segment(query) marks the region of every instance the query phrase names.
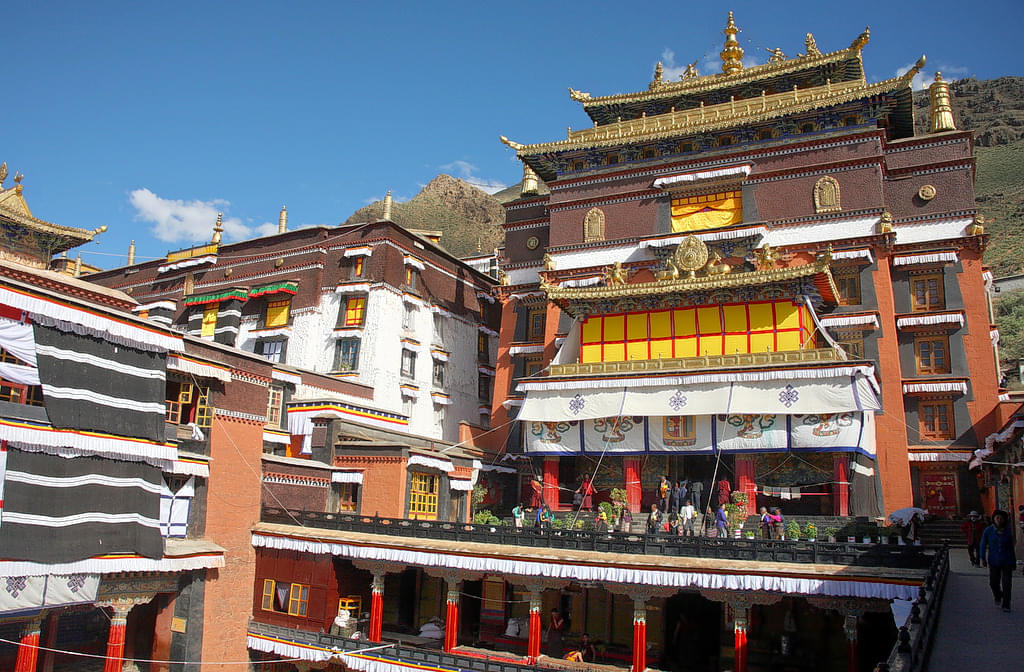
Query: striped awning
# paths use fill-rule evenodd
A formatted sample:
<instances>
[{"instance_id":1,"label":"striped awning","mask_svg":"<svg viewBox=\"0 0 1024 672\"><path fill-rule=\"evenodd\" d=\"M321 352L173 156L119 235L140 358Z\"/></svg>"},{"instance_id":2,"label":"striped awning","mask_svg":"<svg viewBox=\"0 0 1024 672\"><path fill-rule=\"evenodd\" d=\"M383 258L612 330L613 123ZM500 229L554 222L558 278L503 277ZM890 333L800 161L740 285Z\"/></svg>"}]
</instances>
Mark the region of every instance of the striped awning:
<instances>
[{"instance_id":1,"label":"striped awning","mask_svg":"<svg viewBox=\"0 0 1024 672\"><path fill-rule=\"evenodd\" d=\"M297 294L297 282L284 281L260 286L249 290L248 297L251 298L278 293L293 295Z\"/></svg>"},{"instance_id":2,"label":"striped awning","mask_svg":"<svg viewBox=\"0 0 1024 672\"><path fill-rule=\"evenodd\" d=\"M246 289L235 288L219 292L207 294L195 295L184 298L184 305L189 306L202 305L236 299L243 301L247 299L249 295Z\"/></svg>"}]
</instances>

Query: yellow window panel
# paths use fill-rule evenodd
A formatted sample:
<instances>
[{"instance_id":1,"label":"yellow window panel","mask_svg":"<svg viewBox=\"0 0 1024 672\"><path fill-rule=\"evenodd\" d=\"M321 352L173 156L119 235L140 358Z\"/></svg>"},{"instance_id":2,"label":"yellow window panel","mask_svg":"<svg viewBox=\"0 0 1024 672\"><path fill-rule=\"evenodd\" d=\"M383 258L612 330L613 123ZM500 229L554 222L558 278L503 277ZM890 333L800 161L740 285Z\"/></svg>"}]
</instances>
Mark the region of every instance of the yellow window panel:
<instances>
[{"instance_id":1,"label":"yellow window panel","mask_svg":"<svg viewBox=\"0 0 1024 672\"><path fill-rule=\"evenodd\" d=\"M747 322L746 305L727 305L723 307L724 323L726 332L746 332L748 327Z\"/></svg>"},{"instance_id":2,"label":"yellow window panel","mask_svg":"<svg viewBox=\"0 0 1024 672\"><path fill-rule=\"evenodd\" d=\"M752 332L757 331L770 331L774 329L774 317L772 309L772 304L769 302L760 302L748 304L750 318L750 329Z\"/></svg>"},{"instance_id":3,"label":"yellow window panel","mask_svg":"<svg viewBox=\"0 0 1024 672\"><path fill-rule=\"evenodd\" d=\"M718 306L712 307L702 307L697 309L699 329L700 334L720 334L722 331L721 319Z\"/></svg>"},{"instance_id":4,"label":"yellow window panel","mask_svg":"<svg viewBox=\"0 0 1024 672\"><path fill-rule=\"evenodd\" d=\"M275 581L270 579L265 579L263 589L261 608L268 611L273 610L273 602L275 587Z\"/></svg>"},{"instance_id":5,"label":"yellow window panel","mask_svg":"<svg viewBox=\"0 0 1024 672\"><path fill-rule=\"evenodd\" d=\"M722 339L721 335L701 337L699 344L699 353L701 356L708 355L719 355L723 354L722 349Z\"/></svg>"},{"instance_id":6,"label":"yellow window panel","mask_svg":"<svg viewBox=\"0 0 1024 672\"><path fill-rule=\"evenodd\" d=\"M587 345L583 345L581 353L581 361L585 363L596 362L602 361L602 345L598 343L599 344Z\"/></svg>"},{"instance_id":7,"label":"yellow window panel","mask_svg":"<svg viewBox=\"0 0 1024 672\"><path fill-rule=\"evenodd\" d=\"M644 360L648 359L648 341L635 342L629 342L627 345L628 360Z\"/></svg>"},{"instance_id":8,"label":"yellow window panel","mask_svg":"<svg viewBox=\"0 0 1024 672\"><path fill-rule=\"evenodd\" d=\"M648 339L647 313L640 313L638 314L631 314L627 315L627 336L628 340Z\"/></svg>"},{"instance_id":9,"label":"yellow window panel","mask_svg":"<svg viewBox=\"0 0 1024 672\"><path fill-rule=\"evenodd\" d=\"M672 336L671 325L671 315L670 311L659 311L650 313L650 338L666 338Z\"/></svg>"},{"instance_id":10,"label":"yellow window panel","mask_svg":"<svg viewBox=\"0 0 1024 672\"><path fill-rule=\"evenodd\" d=\"M690 309L674 310L675 336L691 336L696 334L695 321L695 309Z\"/></svg>"},{"instance_id":11,"label":"yellow window panel","mask_svg":"<svg viewBox=\"0 0 1024 672\"><path fill-rule=\"evenodd\" d=\"M779 332L777 336L778 351L788 351L799 350L801 346L800 339L800 332L798 331L791 331Z\"/></svg>"},{"instance_id":12,"label":"yellow window panel","mask_svg":"<svg viewBox=\"0 0 1024 672\"><path fill-rule=\"evenodd\" d=\"M602 338L602 317L590 317L583 323L582 334L582 341L585 343L599 343Z\"/></svg>"},{"instance_id":13,"label":"yellow window panel","mask_svg":"<svg viewBox=\"0 0 1024 672\"><path fill-rule=\"evenodd\" d=\"M664 339L660 340L654 340L650 342L650 359L666 359L674 357L673 353L672 340L668 339Z\"/></svg>"},{"instance_id":14,"label":"yellow window panel","mask_svg":"<svg viewBox=\"0 0 1024 672\"><path fill-rule=\"evenodd\" d=\"M689 357L693 357L697 355L697 338L693 337L688 338L679 338L675 339L675 357L682 358Z\"/></svg>"},{"instance_id":15,"label":"yellow window panel","mask_svg":"<svg viewBox=\"0 0 1024 672\"><path fill-rule=\"evenodd\" d=\"M759 334L751 334L750 339L750 352L755 353L774 351L775 344L774 333L761 333Z\"/></svg>"},{"instance_id":16,"label":"yellow window panel","mask_svg":"<svg viewBox=\"0 0 1024 672\"><path fill-rule=\"evenodd\" d=\"M603 361L624 361L625 357L625 348L623 343L617 343L613 344L604 344L604 352Z\"/></svg>"},{"instance_id":17,"label":"yellow window panel","mask_svg":"<svg viewBox=\"0 0 1024 672\"><path fill-rule=\"evenodd\" d=\"M787 329L798 328L800 325L800 317L799 308L791 302L776 302L777 329Z\"/></svg>"},{"instance_id":18,"label":"yellow window panel","mask_svg":"<svg viewBox=\"0 0 1024 672\"><path fill-rule=\"evenodd\" d=\"M214 336L216 327L218 308L218 304L212 304L204 309L201 327L201 337Z\"/></svg>"},{"instance_id":19,"label":"yellow window panel","mask_svg":"<svg viewBox=\"0 0 1024 672\"><path fill-rule=\"evenodd\" d=\"M282 300L268 302L265 324L267 328L285 326L288 324L290 308L290 300Z\"/></svg>"},{"instance_id":20,"label":"yellow window panel","mask_svg":"<svg viewBox=\"0 0 1024 672\"><path fill-rule=\"evenodd\" d=\"M748 352L747 337L746 335L726 335L725 340L725 350L724 354L735 354Z\"/></svg>"},{"instance_id":21,"label":"yellow window panel","mask_svg":"<svg viewBox=\"0 0 1024 672\"><path fill-rule=\"evenodd\" d=\"M604 336L603 341L608 342L625 341L624 326L624 316L618 315L616 316L608 316L604 318Z\"/></svg>"}]
</instances>

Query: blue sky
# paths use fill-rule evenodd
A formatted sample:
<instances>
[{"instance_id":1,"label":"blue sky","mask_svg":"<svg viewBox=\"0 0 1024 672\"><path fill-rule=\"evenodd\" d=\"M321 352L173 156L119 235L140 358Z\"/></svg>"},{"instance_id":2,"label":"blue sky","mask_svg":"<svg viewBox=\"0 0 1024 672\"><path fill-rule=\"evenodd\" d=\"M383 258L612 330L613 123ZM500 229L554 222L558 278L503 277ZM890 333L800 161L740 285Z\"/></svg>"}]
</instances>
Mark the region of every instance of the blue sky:
<instances>
[{"instance_id":1,"label":"blue sky","mask_svg":"<svg viewBox=\"0 0 1024 672\"><path fill-rule=\"evenodd\" d=\"M110 229L81 250L85 261L106 268L123 265L130 238L137 241L139 261L208 238L216 211L224 210L228 241L275 229L279 207L287 203L291 226L336 224L389 188L403 200L441 171L494 187L519 181L522 167L497 138L499 134L527 143L563 138L567 127L584 128L590 121L566 93L569 86L598 95L644 89L658 60L665 60L669 75L696 59L702 74L717 72L727 10L734 9L748 63L767 61L766 47L780 47L791 56L803 50L804 33L811 31L823 52L844 48L869 24L872 38L864 53L869 81L892 77L926 52L928 76L938 67L948 79L973 75L981 79L1024 74L1022 50L1012 42L1014 30L1024 25L1024 2L760 2L706 3L554 2L460 3L438 2L79 2L14 2L5 7L4 67L7 82L0 156L13 172L25 173L25 196L37 217L68 226Z\"/></svg>"}]
</instances>

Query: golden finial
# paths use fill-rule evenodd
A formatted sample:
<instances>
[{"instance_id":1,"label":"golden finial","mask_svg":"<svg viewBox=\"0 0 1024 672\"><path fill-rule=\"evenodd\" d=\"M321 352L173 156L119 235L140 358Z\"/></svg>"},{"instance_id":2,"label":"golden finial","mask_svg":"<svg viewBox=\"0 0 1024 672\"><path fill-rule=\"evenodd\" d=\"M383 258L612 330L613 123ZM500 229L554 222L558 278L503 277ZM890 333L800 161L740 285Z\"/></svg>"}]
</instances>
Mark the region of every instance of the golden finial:
<instances>
[{"instance_id":1,"label":"golden finial","mask_svg":"<svg viewBox=\"0 0 1024 672\"><path fill-rule=\"evenodd\" d=\"M526 145L512 141L505 136L500 136L500 141L504 144L515 150L523 149Z\"/></svg>"},{"instance_id":2,"label":"golden finial","mask_svg":"<svg viewBox=\"0 0 1024 672\"><path fill-rule=\"evenodd\" d=\"M935 133L956 130L951 108L949 84L942 79L941 73L937 71L933 82L929 87L930 109L930 118L929 133Z\"/></svg>"},{"instance_id":3,"label":"golden finial","mask_svg":"<svg viewBox=\"0 0 1024 672\"><path fill-rule=\"evenodd\" d=\"M25 176L23 174L19 172L14 177L14 182L20 184Z\"/></svg>"},{"instance_id":4,"label":"golden finial","mask_svg":"<svg viewBox=\"0 0 1024 672\"><path fill-rule=\"evenodd\" d=\"M771 49L773 48L765 48L771 55L768 62L772 64L784 62L786 60L786 56L784 52L779 48Z\"/></svg>"},{"instance_id":5,"label":"golden finial","mask_svg":"<svg viewBox=\"0 0 1024 672\"><path fill-rule=\"evenodd\" d=\"M680 77L681 80L685 81L696 78L700 75L699 74L697 68L698 61L695 61L689 64L688 64L684 72ZM673 106L673 112L675 111Z\"/></svg>"},{"instance_id":6,"label":"golden finial","mask_svg":"<svg viewBox=\"0 0 1024 672\"><path fill-rule=\"evenodd\" d=\"M392 221L392 214L393 200L390 188L386 193L383 203L383 208L382 219L386 221Z\"/></svg>"},{"instance_id":7,"label":"golden finial","mask_svg":"<svg viewBox=\"0 0 1024 672\"><path fill-rule=\"evenodd\" d=\"M73 274L76 278L81 276L82 270L82 262L81 253L79 253L76 258L74 269L74 273Z\"/></svg>"},{"instance_id":8,"label":"golden finial","mask_svg":"<svg viewBox=\"0 0 1024 672\"><path fill-rule=\"evenodd\" d=\"M739 72L743 69L742 59L744 51L737 41L736 36L739 31L734 22L733 12L731 10L728 15L728 20L727 25L723 32L726 36L724 47L720 54L722 61L722 69L724 74L729 75Z\"/></svg>"},{"instance_id":9,"label":"golden finial","mask_svg":"<svg viewBox=\"0 0 1024 672\"><path fill-rule=\"evenodd\" d=\"M135 261L136 247L134 238L133 240L131 240L128 252L127 265L129 266L134 265Z\"/></svg>"},{"instance_id":10,"label":"golden finial","mask_svg":"<svg viewBox=\"0 0 1024 672\"><path fill-rule=\"evenodd\" d=\"M3 183L6 179L8 174L8 170L7 163L3 162L0 166L0 187L2 189Z\"/></svg>"},{"instance_id":11,"label":"golden finial","mask_svg":"<svg viewBox=\"0 0 1024 672\"><path fill-rule=\"evenodd\" d=\"M222 222L222 213L218 211L216 222L214 226L214 231L213 235L211 239L211 243L215 244L219 244L222 239L222 233L223 229Z\"/></svg>"},{"instance_id":12,"label":"golden finial","mask_svg":"<svg viewBox=\"0 0 1024 672\"><path fill-rule=\"evenodd\" d=\"M653 90L660 86L663 82L663 78L664 70L663 65L661 61L659 61L656 66L654 72L653 78L649 85L649 90Z\"/></svg>"},{"instance_id":13,"label":"golden finial","mask_svg":"<svg viewBox=\"0 0 1024 672\"><path fill-rule=\"evenodd\" d=\"M926 56L922 54L922 56L917 60L912 68L908 72L903 75L903 80L909 82L922 70L926 63Z\"/></svg>"},{"instance_id":14,"label":"golden finial","mask_svg":"<svg viewBox=\"0 0 1024 672\"><path fill-rule=\"evenodd\" d=\"M569 92L571 99L575 101L580 102L586 101L591 99L591 94L588 92L579 91L569 87Z\"/></svg>"},{"instance_id":15,"label":"golden finial","mask_svg":"<svg viewBox=\"0 0 1024 672\"><path fill-rule=\"evenodd\" d=\"M521 191L521 196L535 195L538 191L538 177L535 171L525 161L523 164L523 177Z\"/></svg>"},{"instance_id":16,"label":"golden finial","mask_svg":"<svg viewBox=\"0 0 1024 672\"><path fill-rule=\"evenodd\" d=\"M816 41L812 33L808 32L805 37L805 47L807 51L807 56L820 56L822 52L820 50L816 45Z\"/></svg>"},{"instance_id":17,"label":"golden finial","mask_svg":"<svg viewBox=\"0 0 1024 672\"><path fill-rule=\"evenodd\" d=\"M854 50L859 50L863 48L869 41L870 37L870 28L866 27L862 33L851 43L850 48Z\"/></svg>"},{"instance_id":18,"label":"golden finial","mask_svg":"<svg viewBox=\"0 0 1024 672\"><path fill-rule=\"evenodd\" d=\"M287 231L288 214L285 205L282 205L279 215L278 233L283 233Z\"/></svg>"}]
</instances>

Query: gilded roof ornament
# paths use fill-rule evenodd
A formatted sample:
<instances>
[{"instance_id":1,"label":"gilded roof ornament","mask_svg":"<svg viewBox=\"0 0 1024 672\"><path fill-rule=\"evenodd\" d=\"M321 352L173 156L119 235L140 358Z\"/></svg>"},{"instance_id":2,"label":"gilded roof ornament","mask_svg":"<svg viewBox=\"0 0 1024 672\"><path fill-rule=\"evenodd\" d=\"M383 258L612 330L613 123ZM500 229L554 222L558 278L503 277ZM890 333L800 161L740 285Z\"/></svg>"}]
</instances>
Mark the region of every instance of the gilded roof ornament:
<instances>
[{"instance_id":1,"label":"gilded roof ornament","mask_svg":"<svg viewBox=\"0 0 1024 672\"><path fill-rule=\"evenodd\" d=\"M664 69L661 61L659 61L655 68L653 78L649 85L649 90L653 90L660 86L663 82Z\"/></svg>"},{"instance_id":2,"label":"gilded roof ornament","mask_svg":"<svg viewBox=\"0 0 1024 672\"><path fill-rule=\"evenodd\" d=\"M816 40L811 32L806 33L805 41L806 55L809 56L821 56L822 53L816 44Z\"/></svg>"},{"instance_id":3,"label":"gilded roof ornament","mask_svg":"<svg viewBox=\"0 0 1024 672\"><path fill-rule=\"evenodd\" d=\"M680 77L681 81L686 81L698 78L699 74L697 69L697 65L698 61L695 61L689 64L688 64L684 72Z\"/></svg>"},{"instance_id":4,"label":"gilded roof ornament","mask_svg":"<svg viewBox=\"0 0 1024 672\"><path fill-rule=\"evenodd\" d=\"M504 144L517 151L526 147L526 145L512 141L505 136L500 136L500 141Z\"/></svg>"},{"instance_id":5,"label":"gilded roof ornament","mask_svg":"<svg viewBox=\"0 0 1024 672\"><path fill-rule=\"evenodd\" d=\"M726 36L724 47L720 54L722 61L722 70L725 75L731 75L740 72L743 68L742 60L744 51L735 37L739 31L734 21L733 12L729 11L727 25L723 32Z\"/></svg>"},{"instance_id":6,"label":"gilded roof ornament","mask_svg":"<svg viewBox=\"0 0 1024 672\"><path fill-rule=\"evenodd\" d=\"M211 239L211 243L216 244L221 243L223 227L222 222L222 213L218 212L216 221L214 227L214 231L213 235Z\"/></svg>"},{"instance_id":7,"label":"gilded roof ornament","mask_svg":"<svg viewBox=\"0 0 1024 672\"><path fill-rule=\"evenodd\" d=\"M909 82L923 69L926 63L926 56L923 54L915 63L910 70L902 75L901 79Z\"/></svg>"},{"instance_id":8,"label":"gilded roof ornament","mask_svg":"<svg viewBox=\"0 0 1024 672\"><path fill-rule=\"evenodd\" d=\"M778 259L778 252L766 242L762 247L758 248L753 251L756 269L763 271L773 269Z\"/></svg>"},{"instance_id":9,"label":"gilded roof ornament","mask_svg":"<svg viewBox=\"0 0 1024 672\"><path fill-rule=\"evenodd\" d=\"M6 179L8 174L8 170L7 163L3 162L0 166L0 188L2 188L3 184Z\"/></svg>"},{"instance_id":10,"label":"gilded roof ornament","mask_svg":"<svg viewBox=\"0 0 1024 672\"><path fill-rule=\"evenodd\" d=\"M850 48L852 50L861 50L870 41L870 28L866 27L862 33L851 43Z\"/></svg>"},{"instance_id":11,"label":"gilded roof ornament","mask_svg":"<svg viewBox=\"0 0 1024 672\"><path fill-rule=\"evenodd\" d=\"M570 87L569 91L571 99L579 102L590 100L592 97L590 93L576 90Z\"/></svg>"},{"instance_id":12,"label":"gilded roof ornament","mask_svg":"<svg viewBox=\"0 0 1024 672\"><path fill-rule=\"evenodd\" d=\"M607 269L604 276L606 286L619 286L628 284L628 270L624 268L620 262L616 261L612 266Z\"/></svg>"},{"instance_id":13,"label":"gilded roof ornament","mask_svg":"<svg viewBox=\"0 0 1024 672\"><path fill-rule=\"evenodd\" d=\"M930 113L929 133L935 133L956 130L951 108L949 84L942 79L941 72L936 71L933 83L929 87Z\"/></svg>"},{"instance_id":14,"label":"gilded roof ornament","mask_svg":"<svg viewBox=\"0 0 1024 672\"><path fill-rule=\"evenodd\" d=\"M765 48L771 55L769 58L768 63L773 64L781 63L786 60L786 56L784 52L779 48L771 49L773 48Z\"/></svg>"}]
</instances>

